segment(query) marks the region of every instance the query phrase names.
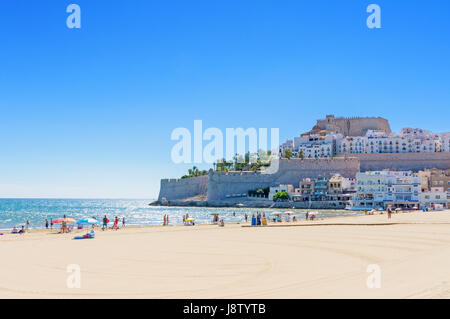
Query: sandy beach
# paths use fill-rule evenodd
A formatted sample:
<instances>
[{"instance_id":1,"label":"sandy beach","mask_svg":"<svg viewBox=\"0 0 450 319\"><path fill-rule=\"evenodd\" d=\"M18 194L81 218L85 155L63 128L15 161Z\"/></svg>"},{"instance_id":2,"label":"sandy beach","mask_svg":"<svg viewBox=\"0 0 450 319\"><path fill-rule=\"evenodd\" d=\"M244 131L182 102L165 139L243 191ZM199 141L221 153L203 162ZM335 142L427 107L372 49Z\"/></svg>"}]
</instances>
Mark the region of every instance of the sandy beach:
<instances>
[{"instance_id":1,"label":"sandy beach","mask_svg":"<svg viewBox=\"0 0 450 319\"><path fill-rule=\"evenodd\" d=\"M426 213L420 212L394 214L390 221L385 215L330 218L311 222L284 223L267 227L246 227L242 224L228 224L223 228L213 225L150 227L125 228L118 231L96 231L96 238L91 240L72 240L74 233L66 234L44 231L32 231L22 236L7 234L0 236L1 257L0 298L450 298L450 211ZM66 271L70 264L80 265L80 288L67 288L67 278L72 274ZM379 265L381 288L368 288L366 281L371 274L367 271L368 265Z\"/></svg>"}]
</instances>

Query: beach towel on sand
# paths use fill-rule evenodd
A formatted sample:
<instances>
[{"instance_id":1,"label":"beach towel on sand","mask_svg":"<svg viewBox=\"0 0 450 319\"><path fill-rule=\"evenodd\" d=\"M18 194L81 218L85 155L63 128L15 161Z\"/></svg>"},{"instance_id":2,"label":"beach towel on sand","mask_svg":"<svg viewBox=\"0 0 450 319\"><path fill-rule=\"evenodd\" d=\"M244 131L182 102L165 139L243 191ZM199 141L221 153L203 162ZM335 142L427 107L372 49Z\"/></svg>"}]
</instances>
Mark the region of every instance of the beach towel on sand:
<instances>
[{"instance_id":1,"label":"beach towel on sand","mask_svg":"<svg viewBox=\"0 0 450 319\"><path fill-rule=\"evenodd\" d=\"M95 234L92 230L91 232L85 235L81 236L77 236L72 239L74 239L78 240L79 239L93 239L95 238Z\"/></svg>"}]
</instances>

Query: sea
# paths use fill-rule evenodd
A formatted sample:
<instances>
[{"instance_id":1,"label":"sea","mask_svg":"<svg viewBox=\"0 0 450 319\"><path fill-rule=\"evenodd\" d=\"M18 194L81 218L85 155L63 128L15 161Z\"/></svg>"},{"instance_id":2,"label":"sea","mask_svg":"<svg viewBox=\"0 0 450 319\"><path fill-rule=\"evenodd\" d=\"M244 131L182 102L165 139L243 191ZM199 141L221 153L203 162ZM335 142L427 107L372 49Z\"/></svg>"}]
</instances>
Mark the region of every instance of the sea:
<instances>
[{"instance_id":1,"label":"sea","mask_svg":"<svg viewBox=\"0 0 450 319\"><path fill-rule=\"evenodd\" d=\"M65 215L76 220L95 217L100 220L106 215L111 221L117 216L121 221L124 216L126 220L126 225L133 226L139 226L162 225L164 215L168 215L171 224L182 224L183 216L187 214L195 219L197 224L207 224L212 222L212 213L218 213L225 222L243 222L245 213L250 217L258 212L264 213L268 216L273 212L283 212L287 209L267 209L242 207L238 208L185 207L168 207L148 206L154 200L148 199L0 199L0 230L6 230L25 225L28 218L32 229L40 229L45 228L45 220L60 218ZM349 216L362 214L357 212L342 210L319 210L316 218L326 218L340 216ZM299 218L305 218L306 210L290 209Z\"/></svg>"}]
</instances>

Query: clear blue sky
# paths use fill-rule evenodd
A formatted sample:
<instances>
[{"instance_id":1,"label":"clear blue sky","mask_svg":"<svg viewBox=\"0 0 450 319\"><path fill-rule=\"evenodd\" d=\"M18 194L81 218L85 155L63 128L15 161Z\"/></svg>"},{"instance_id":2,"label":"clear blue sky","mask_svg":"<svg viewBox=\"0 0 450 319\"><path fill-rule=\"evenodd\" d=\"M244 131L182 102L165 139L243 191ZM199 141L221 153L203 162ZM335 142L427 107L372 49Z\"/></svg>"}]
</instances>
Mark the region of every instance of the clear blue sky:
<instances>
[{"instance_id":1,"label":"clear blue sky","mask_svg":"<svg viewBox=\"0 0 450 319\"><path fill-rule=\"evenodd\" d=\"M157 197L160 177L180 177L188 167L171 163L170 150L175 143L169 139L175 127L192 128L194 119L202 119L204 127L280 127L281 142L311 128L317 119L330 113L339 116L382 116L389 119L393 130L398 131L403 127L420 127L438 132L449 131L450 87L450 4L449 0L413 1L359 1L355 0L305 1L226 0L160 1L45 0L37 1L1 0L0 5L0 197L119 197L152 198ZM82 28L78 30L66 28L66 6L72 2L80 5L82 12ZM366 7L371 3L380 4L382 11L382 29L372 30L366 27Z\"/></svg>"}]
</instances>

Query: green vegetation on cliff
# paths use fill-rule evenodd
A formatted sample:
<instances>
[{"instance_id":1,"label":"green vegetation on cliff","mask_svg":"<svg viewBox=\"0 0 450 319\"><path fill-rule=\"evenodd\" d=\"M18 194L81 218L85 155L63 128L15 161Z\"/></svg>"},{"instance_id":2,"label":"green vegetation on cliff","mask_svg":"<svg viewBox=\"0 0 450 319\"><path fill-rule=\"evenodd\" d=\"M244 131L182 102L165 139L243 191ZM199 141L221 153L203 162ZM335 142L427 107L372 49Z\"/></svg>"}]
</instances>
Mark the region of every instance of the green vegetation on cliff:
<instances>
[{"instance_id":1,"label":"green vegetation on cliff","mask_svg":"<svg viewBox=\"0 0 450 319\"><path fill-rule=\"evenodd\" d=\"M203 176L208 174L208 172L207 170L203 170L201 171L195 166L193 166L193 168L188 170L188 175L184 175L180 178L184 179L194 177Z\"/></svg>"}]
</instances>

